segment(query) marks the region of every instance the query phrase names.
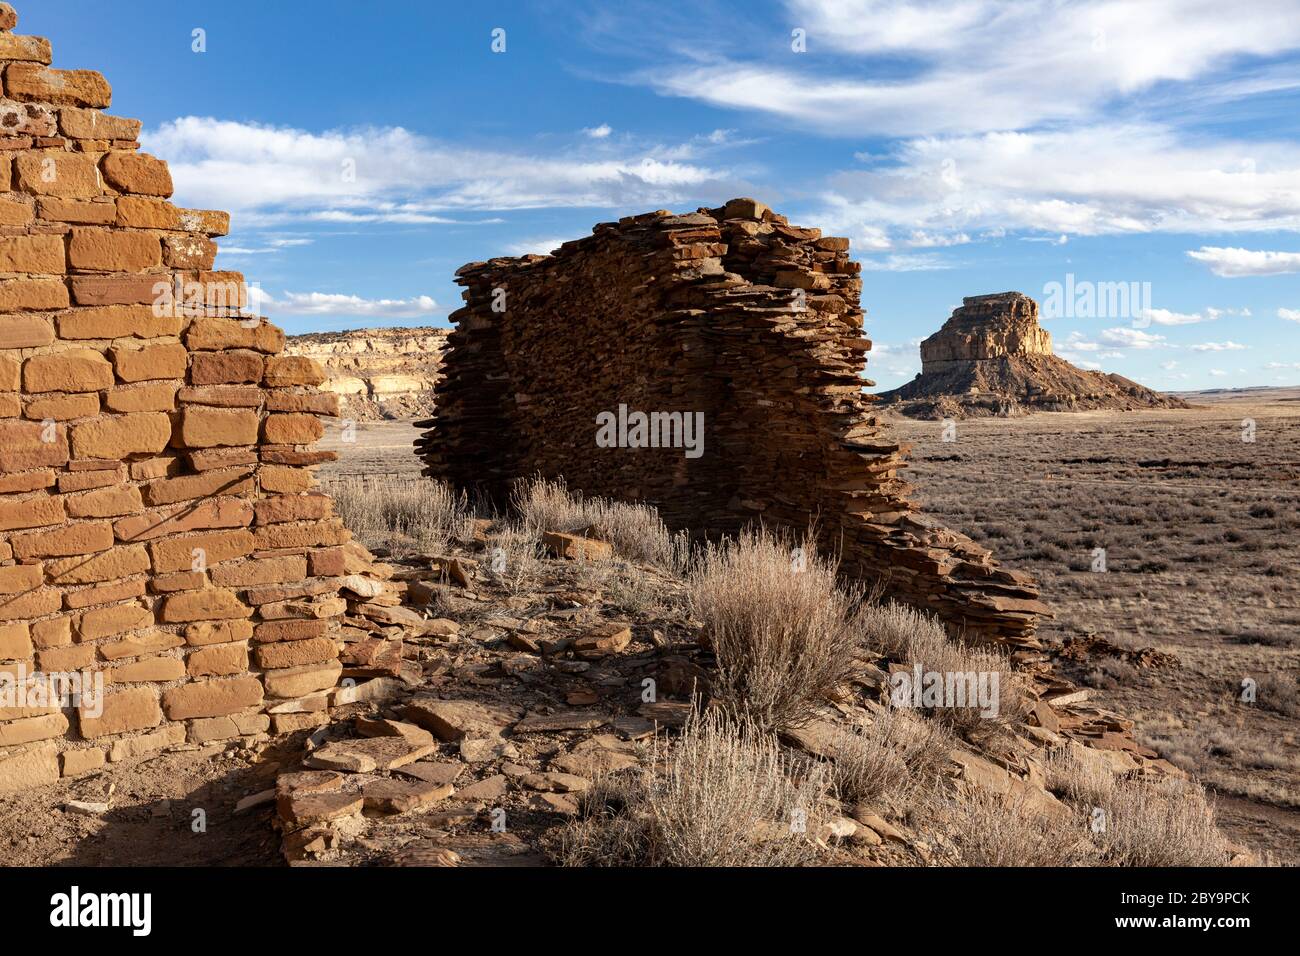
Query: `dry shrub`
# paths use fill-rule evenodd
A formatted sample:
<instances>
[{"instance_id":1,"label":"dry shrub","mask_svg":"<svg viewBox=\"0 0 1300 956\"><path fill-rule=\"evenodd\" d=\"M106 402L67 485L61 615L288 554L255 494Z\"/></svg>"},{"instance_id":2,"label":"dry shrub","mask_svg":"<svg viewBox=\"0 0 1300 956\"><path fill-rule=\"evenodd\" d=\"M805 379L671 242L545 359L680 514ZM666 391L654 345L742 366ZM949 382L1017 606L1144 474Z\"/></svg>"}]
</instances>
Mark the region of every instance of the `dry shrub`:
<instances>
[{"instance_id":1,"label":"dry shrub","mask_svg":"<svg viewBox=\"0 0 1300 956\"><path fill-rule=\"evenodd\" d=\"M820 768L805 762L794 763L783 754L775 738L748 722L737 722L716 710L692 716L681 736L646 767L601 779L583 797L580 818L559 835L553 854L566 866L627 865L682 867L731 866L740 867L809 865L817 860L819 849L812 839L821 823L827 782Z\"/></svg>"},{"instance_id":2,"label":"dry shrub","mask_svg":"<svg viewBox=\"0 0 1300 956\"><path fill-rule=\"evenodd\" d=\"M692 569L689 584L692 617L700 621L717 657L718 675L714 685L715 699L736 718L752 721L766 731L784 731L807 723L827 697L854 672L861 640L847 619L859 595L837 585L836 565L817 554L810 539L802 541L803 567L793 562L790 544L761 530L705 548Z\"/></svg>"},{"instance_id":3,"label":"dry shrub","mask_svg":"<svg viewBox=\"0 0 1300 956\"><path fill-rule=\"evenodd\" d=\"M1054 817L1037 812L1023 797L997 793L983 788L971 788L969 792L938 799L926 812L930 825L941 834L937 862L950 866L1011 867L1052 867L1078 865L1086 859L1087 845L1083 823L1076 817Z\"/></svg>"},{"instance_id":4,"label":"dry shrub","mask_svg":"<svg viewBox=\"0 0 1300 956\"><path fill-rule=\"evenodd\" d=\"M869 728L842 729L833 742L833 777L840 799L848 803L865 803L876 806L889 801L900 807L906 806L914 795L933 789L948 761L953 741L946 730L936 722L925 721L906 711L890 708L879 714Z\"/></svg>"},{"instance_id":5,"label":"dry shrub","mask_svg":"<svg viewBox=\"0 0 1300 956\"><path fill-rule=\"evenodd\" d=\"M454 539L467 540L472 534L473 512L464 494L457 495L447 483L424 478L401 478L386 476L354 477L324 481L321 487L333 497L336 511L346 526L368 547L386 547L399 554L408 553L430 554L444 552Z\"/></svg>"},{"instance_id":6,"label":"dry shrub","mask_svg":"<svg viewBox=\"0 0 1300 956\"><path fill-rule=\"evenodd\" d=\"M1257 689L1257 701L1260 706L1286 716L1300 718L1300 679L1293 675L1269 674L1259 679Z\"/></svg>"},{"instance_id":7,"label":"dry shrub","mask_svg":"<svg viewBox=\"0 0 1300 956\"><path fill-rule=\"evenodd\" d=\"M495 533L489 538L481 566L491 582L513 595L518 595L536 588L541 580L543 565L538 540L531 535L518 529L508 528Z\"/></svg>"},{"instance_id":8,"label":"dry shrub","mask_svg":"<svg viewBox=\"0 0 1300 956\"><path fill-rule=\"evenodd\" d=\"M968 740L986 742L1021 723L1032 705L1022 678L1013 671L1007 657L991 648L976 648L950 639L941 623L931 616L897 604L880 605L868 603L859 608L854 621L868 647L894 660L920 666L923 674L942 674L946 683L950 675L990 675L997 674L997 714L986 714L974 701L961 704L951 700L939 706L927 707L922 710Z\"/></svg>"},{"instance_id":9,"label":"dry shrub","mask_svg":"<svg viewBox=\"0 0 1300 956\"><path fill-rule=\"evenodd\" d=\"M642 561L673 570L683 570L689 557L689 538L683 533L672 535L654 507L643 503L627 503L599 497L586 498L569 490L563 478L552 481L539 477L518 481L512 493L512 504L523 528L538 539L546 531L587 534L609 543L618 554L629 560Z\"/></svg>"},{"instance_id":10,"label":"dry shrub","mask_svg":"<svg viewBox=\"0 0 1300 956\"><path fill-rule=\"evenodd\" d=\"M1201 786L1190 781L1117 775L1099 761L1085 759L1070 751L1055 751L1050 755L1046 768L1047 786L1085 814L1090 822L1091 840L1101 863L1106 865L1139 867L1162 866L1225 866L1231 856L1225 838L1217 829L1214 810Z\"/></svg>"}]
</instances>

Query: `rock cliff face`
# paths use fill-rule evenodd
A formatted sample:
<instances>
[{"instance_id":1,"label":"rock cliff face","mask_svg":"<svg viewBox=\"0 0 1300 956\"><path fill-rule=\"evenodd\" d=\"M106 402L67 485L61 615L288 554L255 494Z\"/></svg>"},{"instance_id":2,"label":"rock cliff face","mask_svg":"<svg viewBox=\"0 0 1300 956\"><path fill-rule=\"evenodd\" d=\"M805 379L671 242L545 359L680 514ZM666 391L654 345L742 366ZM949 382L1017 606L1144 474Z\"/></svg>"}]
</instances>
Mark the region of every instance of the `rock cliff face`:
<instances>
[{"instance_id":1,"label":"rock cliff face","mask_svg":"<svg viewBox=\"0 0 1300 956\"><path fill-rule=\"evenodd\" d=\"M1073 411L1102 409L1171 408L1188 407L1179 399L1158 393L1119 375L1080 369L1053 354L1050 334L1038 324L1038 303L1018 291L965 298L942 328L921 343L922 371L913 381L897 389L879 394L879 398L904 414L919 418L1006 416L1036 411Z\"/></svg>"},{"instance_id":2,"label":"rock cliff face","mask_svg":"<svg viewBox=\"0 0 1300 956\"><path fill-rule=\"evenodd\" d=\"M341 415L357 420L418 418L430 415L434 407L434 388L441 379L442 356L450 329L425 328L385 328L309 334L289 337L286 353L314 358L326 371L327 379L322 388L339 395L343 403Z\"/></svg>"}]
</instances>

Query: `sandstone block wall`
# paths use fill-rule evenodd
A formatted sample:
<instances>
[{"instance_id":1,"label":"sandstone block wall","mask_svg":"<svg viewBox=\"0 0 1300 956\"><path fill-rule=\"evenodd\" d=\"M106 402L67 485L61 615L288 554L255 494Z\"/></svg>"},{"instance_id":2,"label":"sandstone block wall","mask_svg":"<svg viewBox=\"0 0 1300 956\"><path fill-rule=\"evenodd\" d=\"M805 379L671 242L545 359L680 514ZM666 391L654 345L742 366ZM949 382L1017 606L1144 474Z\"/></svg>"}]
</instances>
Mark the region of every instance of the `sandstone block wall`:
<instances>
[{"instance_id":1,"label":"sandstone block wall","mask_svg":"<svg viewBox=\"0 0 1300 956\"><path fill-rule=\"evenodd\" d=\"M586 493L654 503L672 525L700 532L732 532L754 520L803 530L815 519L825 546L841 554L846 572L883 580L893 596L937 613L966 636L1033 649L1035 620L1045 609L1029 576L1003 569L968 538L936 526L913 508L898 474L904 452L874 417L860 377L871 344L862 333L859 266L848 257L848 240L797 227L754 200L739 199L683 216L660 211L595 226L592 236L564 244L554 255L495 259L465 266L457 273L467 304L456 313L433 418L418 445L427 462L426 473L505 501L512 481L532 474L560 477ZM698 458L674 447L599 447L597 416L628 412L704 414L704 445Z\"/></svg>"},{"instance_id":2,"label":"sandstone block wall","mask_svg":"<svg viewBox=\"0 0 1300 956\"><path fill-rule=\"evenodd\" d=\"M324 375L312 360L281 355L284 333L243 310L242 275L214 272L215 237L228 231L225 213L178 208L169 201L173 186L166 163L139 151L140 122L109 115L110 85L96 71L52 69L49 41L12 34L17 15L0 3L0 680L30 692L34 673L93 673L104 680L103 706L0 702L0 791L51 780L154 749L318 724L325 690L334 687L342 671L333 634L346 607L338 586L348 564L347 535L310 472L326 455L308 448L323 432L319 416L336 413L336 397L316 390Z\"/></svg>"}]
</instances>

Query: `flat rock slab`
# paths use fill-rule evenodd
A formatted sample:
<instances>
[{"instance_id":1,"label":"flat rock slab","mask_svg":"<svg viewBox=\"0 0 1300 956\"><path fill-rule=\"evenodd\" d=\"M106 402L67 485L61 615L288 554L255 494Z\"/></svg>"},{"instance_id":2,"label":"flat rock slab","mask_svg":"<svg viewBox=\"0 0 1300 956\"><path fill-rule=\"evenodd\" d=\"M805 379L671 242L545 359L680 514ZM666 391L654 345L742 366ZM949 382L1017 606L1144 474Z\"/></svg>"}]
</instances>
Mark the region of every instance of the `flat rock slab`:
<instances>
[{"instance_id":1,"label":"flat rock slab","mask_svg":"<svg viewBox=\"0 0 1300 956\"><path fill-rule=\"evenodd\" d=\"M276 792L281 795L292 793L315 793L331 791L340 789L345 778L339 773L321 770L310 770L282 774L276 779Z\"/></svg>"},{"instance_id":2,"label":"flat rock slab","mask_svg":"<svg viewBox=\"0 0 1300 956\"><path fill-rule=\"evenodd\" d=\"M365 809L393 814L402 813L435 803L452 795L455 789L448 783L440 784L423 781L413 781L378 779L364 783L362 790Z\"/></svg>"},{"instance_id":3,"label":"flat rock slab","mask_svg":"<svg viewBox=\"0 0 1300 956\"><path fill-rule=\"evenodd\" d=\"M454 783L466 767L462 764L446 762L420 761L399 768L396 773L438 785Z\"/></svg>"},{"instance_id":4,"label":"flat rock slab","mask_svg":"<svg viewBox=\"0 0 1300 956\"><path fill-rule=\"evenodd\" d=\"M623 622L608 622L586 632L576 639L573 646L578 655L585 658L597 658L611 654L615 654L625 649L631 641L632 635L630 625Z\"/></svg>"},{"instance_id":5,"label":"flat rock slab","mask_svg":"<svg viewBox=\"0 0 1300 956\"><path fill-rule=\"evenodd\" d=\"M362 810L364 803L363 794L354 792L331 791L327 792L299 792L283 795L277 801L277 810L281 819L292 826L299 827L331 821L358 813Z\"/></svg>"},{"instance_id":6,"label":"flat rock slab","mask_svg":"<svg viewBox=\"0 0 1300 956\"><path fill-rule=\"evenodd\" d=\"M457 792L457 797L464 800L481 801L494 800L504 796L508 789L508 781L505 775L496 775L473 784Z\"/></svg>"},{"instance_id":7,"label":"flat rock slab","mask_svg":"<svg viewBox=\"0 0 1300 956\"><path fill-rule=\"evenodd\" d=\"M582 777L591 778L603 773L611 773L638 765L637 746L607 733L581 742L569 753L563 754L551 760L550 765L552 769Z\"/></svg>"},{"instance_id":8,"label":"flat rock slab","mask_svg":"<svg viewBox=\"0 0 1300 956\"><path fill-rule=\"evenodd\" d=\"M692 710L692 705L688 702L680 702L662 701L662 702L643 704L638 710L639 715L662 726L675 727L683 726Z\"/></svg>"},{"instance_id":9,"label":"flat rock slab","mask_svg":"<svg viewBox=\"0 0 1300 956\"><path fill-rule=\"evenodd\" d=\"M468 700L443 700L432 698L418 698L405 707L402 714L407 720L431 732L442 741L458 741L468 737L499 737L519 717L520 709Z\"/></svg>"},{"instance_id":10,"label":"flat rock slab","mask_svg":"<svg viewBox=\"0 0 1300 956\"><path fill-rule=\"evenodd\" d=\"M593 730L610 723L610 717L606 713L590 710L572 710L549 715L537 714L528 715L514 725L513 732L518 734L552 732L576 730Z\"/></svg>"},{"instance_id":11,"label":"flat rock slab","mask_svg":"<svg viewBox=\"0 0 1300 956\"><path fill-rule=\"evenodd\" d=\"M551 771L547 772L526 774L521 779L521 783L528 789L550 793L578 793L589 789L591 784L589 780L577 775L560 772Z\"/></svg>"},{"instance_id":12,"label":"flat rock slab","mask_svg":"<svg viewBox=\"0 0 1300 956\"><path fill-rule=\"evenodd\" d=\"M415 746L398 737L378 737L329 743L314 752L303 762L313 768L355 773L366 773L384 770L394 770L428 756L436 750L435 745Z\"/></svg>"},{"instance_id":13,"label":"flat rock slab","mask_svg":"<svg viewBox=\"0 0 1300 956\"><path fill-rule=\"evenodd\" d=\"M435 739L430 732L413 724L398 721L382 719L373 719L360 716L356 720L356 729L361 736L370 738L389 737L401 738L413 746L429 746L435 744Z\"/></svg>"}]
</instances>

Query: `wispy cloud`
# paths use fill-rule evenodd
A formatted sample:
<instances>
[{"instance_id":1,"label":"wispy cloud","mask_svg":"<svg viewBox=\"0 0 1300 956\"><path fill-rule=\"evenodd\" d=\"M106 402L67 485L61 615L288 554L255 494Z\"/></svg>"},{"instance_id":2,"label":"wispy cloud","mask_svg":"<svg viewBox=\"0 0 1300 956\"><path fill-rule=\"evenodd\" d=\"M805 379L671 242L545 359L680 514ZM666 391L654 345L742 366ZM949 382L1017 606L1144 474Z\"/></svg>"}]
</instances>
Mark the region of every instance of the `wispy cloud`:
<instances>
[{"instance_id":1,"label":"wispy cloud","mask_svg":"<svg viewBox=\"0 0 1300 956\"><path fill-rule=\"evenodd\" d=\"M1193 351L1200 352L1219 352L1245 350L1248 346L1230 340L1223 342L1208 342L1190 345L1188 348Z\"/></svg>"},{"instance_id":2,"label":"wispy cloud","mask_svg":"<svg viewBox=\"0 0 1300 956\"><path fill-rule=\"evenodd\" d=\"M285 292L276 297L261 291L257 308L273 309L279 314L297 316L349 316L385 319L408 319L431 315L443 311L432 297L420 296L404 299L367 299L359 296L317 292Z\"/></svg>"},{"instance_id":3,"label":"wispy cloud","mask_svg":"<svg viewBox=\"0 0 1300 956\"><path fill-rule=\"evenodd\" d=\"M1204 246L1197 250L1188 251L1187 255L1193 259L1205 263L1214 274L1223 277L1266 276L1300 272L1300 252L1249 250L1245 248Z\"/></svg>"},{"instance_id":4,"label":"wispy cloud","mask_svg":"<svg viewBox=\"0 0 1300 956\"><path fill-rule=\"evenodd\" d=\"M145 137L149 150L169 157L178 195L188 205L204 205L238 212L244 225L296 219L336 222L442 223L459 221L456 213L537 208L659 206L682 203L692 198L725 195L736 180L728 169L654 155L655 147L618 147L602 138L540 152L510 152L445 143L399 128L310 131L198 117L187 117L168 122Z\"/></svg>"}]
</instances>

